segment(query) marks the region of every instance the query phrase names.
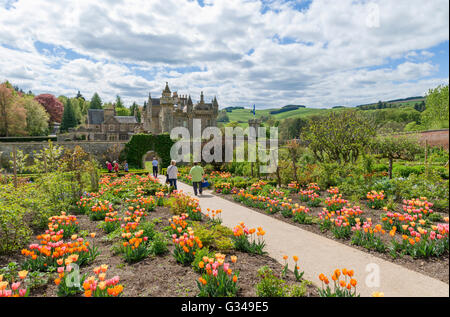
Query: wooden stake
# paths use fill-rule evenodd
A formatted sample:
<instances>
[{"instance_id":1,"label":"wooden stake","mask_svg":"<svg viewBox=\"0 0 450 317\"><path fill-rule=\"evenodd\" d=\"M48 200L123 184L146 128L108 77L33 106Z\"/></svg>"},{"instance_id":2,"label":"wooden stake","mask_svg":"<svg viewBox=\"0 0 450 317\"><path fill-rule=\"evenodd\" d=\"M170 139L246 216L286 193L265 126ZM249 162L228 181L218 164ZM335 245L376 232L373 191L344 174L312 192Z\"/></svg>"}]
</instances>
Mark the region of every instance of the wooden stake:
<instances>
[{"instance_id":1,"label":"wooden stake","mask_svg":"<svg viewBox=\"0 0 450 317\"><path fill-rule=\"evenodd\" d=\"M429 141L425 140L425 163L424 161L425 167L425 174L427 178L428 176L428 163L427 159L428 155L428 142Z\"/></svg>"},{"instance_id":2,"label":"wooden stake","mask_svg":"<svg viewBox=\"0 0 450 317\"><path fill-rule=\"evenodd\" d=\"M17 169L16 152L16 147L14 144L13 149L13 163L14 179L14 187L16 188L18 187L17 178Z\"/></svg>"},{"instance_id":3,"label":"wooden stake","mask_svg":"<svg viewBox=\"0 0 450 317\"><path fill-rule=\"evenodd\" d=\"M44 170L47 175L48 170L47 165L47 159L45 151L44 151L43 155L44 159Z\"/></svg>"}]
</instances>

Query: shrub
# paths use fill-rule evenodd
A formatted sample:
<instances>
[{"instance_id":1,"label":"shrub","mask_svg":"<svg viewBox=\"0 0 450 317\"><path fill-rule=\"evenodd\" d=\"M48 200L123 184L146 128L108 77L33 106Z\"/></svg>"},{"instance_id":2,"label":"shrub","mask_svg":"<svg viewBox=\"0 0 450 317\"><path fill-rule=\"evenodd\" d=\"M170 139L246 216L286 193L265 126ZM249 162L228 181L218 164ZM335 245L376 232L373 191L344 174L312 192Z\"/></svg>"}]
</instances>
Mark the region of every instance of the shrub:
<instances>
[{"instance_id":1,"label":"shrub","mask_svg":"<svg viewBox=\"0 0 450 317\"><path fill-rule=\"evenodd\" d=\"M233 247L233 242L231 238L233 232L229 229L219 224L214 224L208 227L200 223L193 223L193 228L196 235L202 242L205 247L209 247L217 250L223 252L230 251Z\"/></svg>"},{"instance_id":2,"label":"shrub","mask_svg":"<svg viewBox=\"0 0 450 317\"><path fill-rule=\"evenodd\" d=\"M8 253L16 251L22 248L29 240L31 236L32 232L25 220L25 210L19 206L14 204L12 205L5 205L0 201L0 254Z\"/></svg>"},{"instance_id":3,"label":"shrub","mask_svg":"<svg viewBox=\"0 0 450 317\"><path fill-rule=\"evenodd\" d=\"M412 166L400 165L396 165L393 169L393 174L394 176L398 176L406 178L410 176L412 174L420 175L424 173L425 171L425 167L424 165Z\"/></svg>"},{"instance_id":4,"label":"shrub","mask_svg":"<svg viewBox=\"0 0 450 317\"><path fill-rule=\"evenodd\" d=\"M258 271L258 276L260 280L256 286L256 295L259 297L302 297L306 295L306 286L310 284L308 281L304 281L299 285L288 285L285 281L281 279L276 277L271 269L267 266L262 266Z\"/></svg>"},{"instance_id":5,"label":"shrub","mask_svg":"<svg viewBox=\"0 0 450 317\"><path fill-rule=\"evenodd\" d=\"M158 232L153 235L150 248L151 253L155 255L160 255L164 254L168 252L167 241L163 234Z\"/></svg>"}]
</instances>

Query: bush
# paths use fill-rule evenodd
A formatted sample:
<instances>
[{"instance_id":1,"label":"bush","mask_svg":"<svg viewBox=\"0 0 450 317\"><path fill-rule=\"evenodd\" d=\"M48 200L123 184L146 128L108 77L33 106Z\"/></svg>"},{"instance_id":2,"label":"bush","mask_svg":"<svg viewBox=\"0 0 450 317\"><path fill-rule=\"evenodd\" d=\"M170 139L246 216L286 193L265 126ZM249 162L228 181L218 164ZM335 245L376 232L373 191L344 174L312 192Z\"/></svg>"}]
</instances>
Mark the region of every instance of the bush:
<instances>
[{"instance_id":1,"label":"bush","mask_svg":"<svg viewBox=\"0 0 450 317\"><path fill-rule=\"evenodd\" d=\"M264 266L258 270L258 275L261 280L256 286L256 293L258 297L302 297L306 295L306 287L310 282L304 281L299 285L289 285L283 280L276 277L271 269L267 266Z\"/></svg>"},{"instance_id":2,"label":"bush","mask_svg":"<svg viewBox=\"0 0 450 317\"><path fill-rule=\"evenodd\" d=\"M145 154L149 151L155 151L160 157L162 161L161 164L163 166L168 166L170 163L170 150L174 142L170 138L169 134L161 134L159 135L143 134L142 133L133 135L129 142L126 144L124 149L120 156L120 160L127 160L130 166L134 167L145 168L142 165L142 159Z\"/></svg>"},{"instance_id":3,"label":"bush","mask_svg":"<svg viewBox=\"0 0 450 317\"><path fill-rule=\"evenodd\" d=\"M32 234L32 232L25 220L25 210L17 205L5 205L0 202L0 254L8 253L16 251L21 249L29 240Z\"/></svg>"},{"instance_id":4,"label":"bush","mask_svg":"<svg viewBox=\"0 0 450 317\"><path fill-rule=\"evenodd\" d=\"M162 233L158 232L153 235L153 237L151 243L150 250L152 254L157 255L161 255L167 253L168 249L167 245L167 241Z\"/></svg>"},{"instance_id":5,"label":"bush","mask_svg":"<svg viewBox=\"0 0 450 317\"><path fill-rule=\"evenodd\" d=\"M412 166L400 165L396 165L393 169L393 175L407 178L408 177L412 174L420 175L424 173L425 171L425 166L423 165Z\"/></svg>"},{"instance_id":6,"label":"bush","mask_svg":"<svg viewBox=\"0 0 450 317\"><path fill-rule=\"evenodd\" d=\"M228 228L218 224L213 225L209 228L204 225L200 223L194 222L193 227L195 234L202 242L205 247L212 248L221 252L225 252L229 251L233 249L233 243L231 237L233 235L232 231Z\"/></svg>"}]
</instances>

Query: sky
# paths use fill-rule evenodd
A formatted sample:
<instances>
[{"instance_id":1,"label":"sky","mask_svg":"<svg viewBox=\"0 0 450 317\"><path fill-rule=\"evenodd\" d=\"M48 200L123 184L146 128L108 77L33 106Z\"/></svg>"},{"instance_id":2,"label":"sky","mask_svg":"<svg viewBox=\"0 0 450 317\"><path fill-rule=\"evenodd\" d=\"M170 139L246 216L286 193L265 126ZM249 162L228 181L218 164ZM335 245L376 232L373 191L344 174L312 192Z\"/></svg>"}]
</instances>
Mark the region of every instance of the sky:
<instances>
[{"instance_id":1,"label":"sky","mask_svg":"<svg viewBox=\"0 0 450 317\"><path fill-rule=\"evenodd\" d=\"M143 104L150 92L153 97L160 97L166 81L177 94L190 94L194 102L199 99L202 90L208 102L216 95L221 109L230 105L250 107L255 104L257 109L297 104L313 107L351 106L384 100L424 95L432 88L449 82L449 2L445 0L311 0L160 0L57 0L0 0L0 82L8 80L25 91L32 90L34 94L49 93L74 97L78 90L89 100L96 91L105 102L113 101L118 94L128 106L134 101Z\"/></svg>"}]
</instances>

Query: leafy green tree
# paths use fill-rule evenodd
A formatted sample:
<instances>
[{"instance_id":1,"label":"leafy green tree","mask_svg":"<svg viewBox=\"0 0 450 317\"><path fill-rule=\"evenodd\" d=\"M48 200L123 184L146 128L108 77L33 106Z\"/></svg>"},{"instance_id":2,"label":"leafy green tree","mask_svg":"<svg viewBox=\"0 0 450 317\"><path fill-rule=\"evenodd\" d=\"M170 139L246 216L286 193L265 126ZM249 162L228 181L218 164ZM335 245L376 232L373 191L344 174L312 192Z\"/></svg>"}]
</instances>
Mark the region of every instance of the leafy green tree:
<instances>
[{"instance_id":1,"label":"leafy green tree","mask_svg":"<svg viewBox=\"0 0 450 317\"><path fill-rule=\"evenodd\" d=\"M49 141L47 146L43 147L39 152L34 151L33 158L34 159L33 164L31 168L33 172L53 172L57 170L59 166L59 160L64 152L64 147L56 145L51 141Z\"/></svg>"},{"instance_id":2,"label":"leafy green tree","mask_svg":"<svg viewBox=\"0 0 450 317\"><path fill-rule=\"evenodd\" d=\"M30 154L23 154L25 153L21 150L16 150L16 169L18 173L22 173L26 168L26 163L28 159L29 155ZM13 167L14 163L13 157L13 153L10 153L10 157L11 159L9 162L11 168Z\"/></svg>"},{"instance_id":3,"label":"leafy green tree","mask_svg":"<svg viewBox=\"0 0 450 317\"><path fill-rule=\"evenodd\" d=\"M22 104L26 111L26 129L29 135L34 136L40 136L48 134L48 124L50 116L42 105L31 97L27 96L23 98L19 98L18 102Z\"/></svg>"},{"instance_id":4,"label":"leafy green tree","mask_svg":"<svg viewBox=\"0 0 450 317\"><path fill-rule=\"evenodd\" d=\"M73 128L77 126L77 122L76 115L74 110L70 99L68 99L64 108L64 110L61 124L60 128L61 132L66 132L70 129L68 128Z\"/></svg>"},{"instance_id":5,"label":"leafy green tree","mask_svg":"<svg viewBox=\"0 0 450 317\"><path fill-rule=\"evenodd\" d=\"M118 95L117 94L115 104L116 108L124 108L124 105L120 96Z\"/></svg>"},{"instance_id":6,"label":"leafy green tree","mask_svg":"<svg viewBox=\"0 0 450 317\"><path fill-rule=\"evenodd\" d=\"M139 107L136 103L137 102L133 102L133 103L129 110L130 114L136 117L137 122L141 122L141 113Z\"/></svg>"},{"instance_id":7,"label":"leafy green tree","mask_svg":"<svg viewBox=\"0 0 450 317\"><path fill-rule=\"evenodd\" d=\"M92 97L90 104L90 109L102 109L102 101L100 97L96 91Z\"/></svg>"},{"instance_id":8,"label":"leafy green tree","mask_svg":"<svg viewBox=\"0 0 450 317\"><path fill-rule=\"evenodd\" d=\"M321 163L328 160L340 163L354 162L369 143L370 139L375 135L375 131L373 125L356 111L350 110L346 111L332 112L318 120L311 120L307 129L304 134L304 139L315 156Z\"/></svg>"},{"instance_id":9,"label":"leafy green tree","mask_svg":"<svg viewBox=\"0 0 450 317\"><path fill-rule=\"evenodd\" d=\"M371 149L374 154L379 154L380 156L389 160L389 178L392 179L392 173L393 163L395 159L399 159L412 161L415 159L415 155L422 153L423 149L416 138L408 136L384 136L376 138L372 141L370 145Z\"/></svg>"},{"instance_id":10,"label":"leafy green tree","mask_svg":"<svg viewBox=\"0 0 450 317\"><path fill-rule=\"evenodd\" d=\"M282 140L287 140L300 138L301 134L308 125L308 121L307 119L299 118L288 118L283 121L283 124L279 127L280 131L280 135Z\"/></svg>"},{"instance_id":11,"label":"leafy green tree","mask_svg":"<svg viewBox=\"0 0 450 317\"><path fill-rule=\"evenodd\" d=\"M116 115L119 116L128 116L132 115L130 111L130 109L125 107L120 96L118 94L116 98L115 105Z\"/></svg>"},{"instance_id":12,"label":"leafy green tree","mask_svg":"<svg viewBox=\"0 0 450 317\"><path fill-rule=\"evenodd\" d=\"M218 114L217 118L217 122L229 122L229 118L226 112L227 111L220 111Z\"/></svg>"},{"instance_id":13,"label":"leafy green tree","mask_svg":"<svg viewBox=\"0 0 450 317\"><path fill-rule=\"evenodd\" d=\"M0 136L20 136L27 135L26 126L26 111L24 107L19 103L17 101L20 97L9 82L5 82L7 83L0 84Z\"/></svg>"},{"instance_id":14,"label":"leafy green tree","mask_svg":"<svg viewBox=\"0 0 450 317\"><path fill-rule=\"evenodd\" d=\"M449 85L444 86L440 85L434 89L430 89L428 94L426 97L426 107L425 111L423 111L421 116L422 120L422 124L428 129L434 129L449 128Z\"/></svg>"},{"instance_id":15,"label":"leafy green tree","mask_svg":"<svg viewBox=\"0 0 450 317\"><path fill-rule=\"evenodd\" d=\"M237 121L232 121L230 122L225 125L226 127L230 127L234 128L240 125L239 124Z\"/></svg>"}]
</instances>

